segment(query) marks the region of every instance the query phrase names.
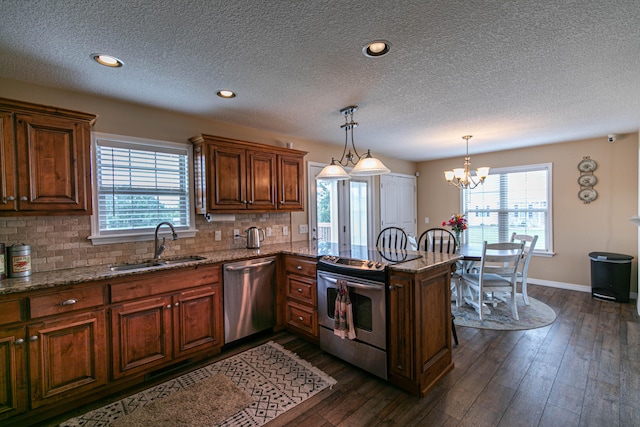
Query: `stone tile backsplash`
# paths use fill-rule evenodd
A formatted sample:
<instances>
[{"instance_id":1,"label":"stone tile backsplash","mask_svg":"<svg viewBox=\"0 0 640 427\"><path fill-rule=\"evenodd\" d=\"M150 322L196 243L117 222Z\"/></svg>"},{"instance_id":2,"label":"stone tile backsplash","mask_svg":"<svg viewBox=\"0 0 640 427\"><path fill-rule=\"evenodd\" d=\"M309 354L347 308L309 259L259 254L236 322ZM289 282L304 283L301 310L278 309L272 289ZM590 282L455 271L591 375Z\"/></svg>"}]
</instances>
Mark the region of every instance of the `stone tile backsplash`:
<instances>
[{"instance_id":1,"label":"stone tile backsplash","mask_svg":"<svg viewBox=\"0 0 640 427\"><path fill-rule=\"evenodd\" d=\"M86 266L105 265L152 258L154 254L153 236L148 241L95 245L88 239L91 233L91 220L89 216L38 216L34 217L22 217L0 218L0 241L9 246L16 242L31 245L32 272L39 272ZM192 238L181 238L175 241L168 239L163 257L169 258L174 256L195 255L212 251L246 247L246 238L233 239L233 229L239 229L242 236L246 235L243 231L252 226L266 229L270 226L272 233L262 244L289 243L291 235L283 236L283 226L291 227L291 213L266 213L264 214L235 214L236 220L232 222L207 222L202 215L196 215L197 235ZM220 241L214 241L214 233L217 229L221 231L222 237Z\"/></svg>"}]
</instances>

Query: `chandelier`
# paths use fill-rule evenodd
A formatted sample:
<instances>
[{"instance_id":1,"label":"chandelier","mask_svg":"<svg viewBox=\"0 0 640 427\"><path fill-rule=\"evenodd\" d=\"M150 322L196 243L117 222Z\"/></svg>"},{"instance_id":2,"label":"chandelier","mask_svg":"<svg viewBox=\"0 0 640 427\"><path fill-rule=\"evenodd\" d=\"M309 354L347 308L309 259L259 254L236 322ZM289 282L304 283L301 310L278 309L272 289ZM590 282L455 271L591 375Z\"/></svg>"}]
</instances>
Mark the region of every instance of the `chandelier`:
<instances>
[{"instance_id":1,"label":"chandelier","mask_svg":"<svg viewBox=\"0 0 640 427\"><path fill-rule=\"evenodd\" d=\"M316 179L334 180L344 180L349 179L353 176L369 176L385 174L391 171L379 160L371 156L370 150L364 155L359 155L355 147L353 129L359 125L353 119L353 113L359 108L356 106L348 106L339 111L345 116L345 123L341 126L345 131L345 142L342 156L339 161L332 157L331 163L322 170L316 177ZM353 169L348 174L344 168L350 165L354 165ZM348 147L350 138L351 144L351 148Z\"/></svg>"},{"instance_id":2,"label":"chandelier","mask_svg":"<svg viewBox=\"0 0 640 427\"><path fill-rule=\"evenodd\" d=\"M485 179L489 174L490 167L481 167L477 169L475 177L471 175L470 168L470 160L468 148L469 139L471 139L473 135L466 135L462 137L466 142L466 154L464 168L457 168L450 170L444 172L445 180L451 185L453 185L460 189L473 189L484 182Z\"/></svg>"}]
</instances>

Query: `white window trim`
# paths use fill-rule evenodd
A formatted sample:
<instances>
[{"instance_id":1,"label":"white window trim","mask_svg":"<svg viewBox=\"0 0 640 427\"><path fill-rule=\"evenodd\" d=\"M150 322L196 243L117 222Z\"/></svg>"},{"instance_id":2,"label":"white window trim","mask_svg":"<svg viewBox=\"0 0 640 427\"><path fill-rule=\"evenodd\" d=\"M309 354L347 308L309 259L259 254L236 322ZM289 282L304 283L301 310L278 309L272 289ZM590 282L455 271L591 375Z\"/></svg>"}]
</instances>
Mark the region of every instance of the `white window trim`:
<instances>
[{"instance_id":1,"label":"white window trim","mask_svg":"<svg viewBox=\"0 0 640 427\"><path fill-rule=\"evenodd\" d=\"M551 257L555 255L553 248L553 195L552 191L553 187L553 163L542 163L540 164L522 165L518 166L495 168L491 168L490 174L513 173L547 169L548 171L547 189L548 201L548 228L546 231L546 240L548 243L548 247L546 251L537 249L534 249L532 256ZM460 200L461 212L464 208L464 198L461 190L460 195Z\"/></svg>"},{"instance_id":2,"label":"white window trim","mask_svg":"<svg viewBox=\"0 0 640 427\"><path fill-rule=\"evenodd\" d=\"M186 144L167 141L149 139L113 134L96 132L92 132L92 142L91 146L92 156L92 187L93 213L91 216L91 235L87 238L91 240L93 245L98 245L129 242L147 241L154 240L155 236L155 229L136 230L129 233L122 233L105 235L101 235L99 229L97 209L98 203L97 161L96 157L98 140L108 140L122 143L126 145L133 144L144 146L175 148L187 151L187 172L189 183L189 200L194 201L193 158L193 148L191 144ZM198 231L195 227L195 208L193 202L190 205L189 219L190 227L187 229L177 229L176 232L180 238L185 238L194 237ZM163 228L163 232L168 229Z\"/></svg>"}]
</instances>

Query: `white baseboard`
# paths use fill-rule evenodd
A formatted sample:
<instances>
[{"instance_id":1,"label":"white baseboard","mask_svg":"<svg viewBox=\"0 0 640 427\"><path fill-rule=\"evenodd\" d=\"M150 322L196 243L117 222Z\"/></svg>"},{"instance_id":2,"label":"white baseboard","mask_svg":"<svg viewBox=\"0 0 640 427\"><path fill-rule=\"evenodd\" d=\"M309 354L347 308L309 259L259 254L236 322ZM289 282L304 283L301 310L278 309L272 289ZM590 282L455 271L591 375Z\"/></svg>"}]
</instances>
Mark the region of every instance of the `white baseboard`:
<instances>
[{"instance_id":1,"label":"white baseboard","mask_svg":"<svg viewBox=\"0 0 640 427\"><path fill-rule=\"evenodd\" d=\"M534 285L538 285L556 288L563 289L571 290L590 293L591 291L591 286L587 286L576 284L562 282L543 280L541 279L529 278L527 282ZM637 300L638 296L637 292L630 292L630 298ZM638 310L640 315L640 304Z\"/></svg>"}]
</instances>

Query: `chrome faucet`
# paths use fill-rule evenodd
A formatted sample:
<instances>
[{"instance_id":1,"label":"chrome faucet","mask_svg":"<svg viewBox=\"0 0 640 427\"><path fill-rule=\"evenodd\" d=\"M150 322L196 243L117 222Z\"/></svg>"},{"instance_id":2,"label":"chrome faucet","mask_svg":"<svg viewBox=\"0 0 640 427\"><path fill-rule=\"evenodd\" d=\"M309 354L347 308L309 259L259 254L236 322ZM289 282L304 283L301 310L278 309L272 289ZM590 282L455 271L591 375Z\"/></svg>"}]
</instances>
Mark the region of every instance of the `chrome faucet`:
<instances>
[{"instance_id":1,"label":"chrome faucet","mask_svg":"<svg viewBox=\"0 0 640 427\"><path fill-rule=\"evenodd\" d=\"M172 240L178 240L178 235L177 235L173 226L170 222L162 222L157 225L155 232L155 242L154 249L155 247L154 259L159 259L165 249L165 243L166 239L163 237L162 242L159 246L158 231L162 225L166 225L170 227L172 234Z\"/></svg>"}]
</instances>

